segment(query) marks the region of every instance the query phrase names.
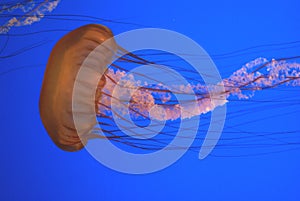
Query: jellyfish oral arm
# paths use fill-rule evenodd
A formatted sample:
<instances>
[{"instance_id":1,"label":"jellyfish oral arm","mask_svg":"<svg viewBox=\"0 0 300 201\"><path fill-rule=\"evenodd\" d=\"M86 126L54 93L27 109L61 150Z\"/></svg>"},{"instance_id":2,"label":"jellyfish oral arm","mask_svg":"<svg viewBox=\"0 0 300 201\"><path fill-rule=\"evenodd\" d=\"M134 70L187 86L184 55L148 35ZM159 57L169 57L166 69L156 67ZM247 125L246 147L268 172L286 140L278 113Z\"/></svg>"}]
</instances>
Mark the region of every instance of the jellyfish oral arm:
<instances>
[{"instance_id":1,"label":"jellyfish oral arm","mask_svg":"<svg viewBox=\"0 0 300 201\"><path fill-rule=\"evenodd\" d=\"M163 121L168 120L174 120L180 118L189 118L209 112L213 110L217 107L226 104L229 96L235 96L241 99L248 99L252 97L256 91L268 88L273 88L282 85L300 86L300 64L295 62L288 62L284 60L278 60L273 59L269 61L265 58L258 58L246 64L240 69L233 73L229 78L223 79L222 83L218 83L217 85L223 85L226 91L221 91L217 90L216 85L204 86L199 84L184 86L172 86L172 93L187 93L187 88L195 90L196 100L189 100L197 104L187 104L183 106L178 104L172 104L170 98L169 93L164 90L159 90L158 88L147 86L147 83L142 84L131 75L128 78L125 71L119 70L114 71L110 69L106 74L109 78L103 89L104 94L98 101L99 106L98 113L104 113L111 109L109 106L111 102L112 95L114 88L117 84L124 86L124 92L113 98L119 100L120 107L114 107L122 109L124 104L128 104L127 108L131 110L132 114L139 116L146 116L150 115L154 119ZM122 102L122 96L132 95L132 103L127 103ZM135 94L129 94L126 90L126 87L136 88ZM163 101L159 105L155 102L157 95Z\"/></svg>"}]
</instances>

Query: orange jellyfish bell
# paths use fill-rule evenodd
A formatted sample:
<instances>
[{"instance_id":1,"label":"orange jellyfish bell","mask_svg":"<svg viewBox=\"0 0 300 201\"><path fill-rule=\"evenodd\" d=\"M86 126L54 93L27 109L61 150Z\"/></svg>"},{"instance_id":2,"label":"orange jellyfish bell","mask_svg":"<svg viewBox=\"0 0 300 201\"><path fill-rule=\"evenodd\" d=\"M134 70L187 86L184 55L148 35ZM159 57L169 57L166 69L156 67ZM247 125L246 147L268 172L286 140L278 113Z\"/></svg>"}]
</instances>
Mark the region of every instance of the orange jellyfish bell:
<instances>
[{"instance_id":1,"label":"orange jellyfish bell","mask_svg":"<svg viewBox=\"0 0 300 201\"><path fill-rule=\"evenodd\" d=\"M49 135L56 145L62 149L68 151L76 151L82 149L88 140L88 132L93 129L96 123L95 117L90 118L95 120L86 127L86 131L78 133L75 127L73 116L72 99L73 89L77 75L83 62L91 52L105 41L113 36L112 32L105 26L94 24L89 24L76 29L68 33L57 42L50 55L45 73L41 91L39 105L40 115L44 126ZM117 46L114 42L101 57L96 59L102 60L101 65L97 67L103 69L111 60L106 58L108 57L112 58L116 51ZM101 90L105 83L105 77L104 76L97 78L98 86L95 95L95 100L101 96ZM92 103L85 103L87 104L91 104L92 109L97 107L94 102ZM87 85L91 84L87 81L86 83L82 83L83 85ZM96 72L94 76L99 76Z\"/></svg>"}]
</instances>

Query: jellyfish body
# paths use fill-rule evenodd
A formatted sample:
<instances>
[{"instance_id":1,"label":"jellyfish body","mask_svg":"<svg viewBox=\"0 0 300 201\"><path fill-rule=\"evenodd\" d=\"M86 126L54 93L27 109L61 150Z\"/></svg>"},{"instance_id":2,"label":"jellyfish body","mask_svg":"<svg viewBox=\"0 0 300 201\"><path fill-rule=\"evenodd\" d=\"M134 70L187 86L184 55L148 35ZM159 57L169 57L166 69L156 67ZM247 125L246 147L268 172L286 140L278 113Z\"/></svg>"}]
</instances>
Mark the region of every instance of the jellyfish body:
<instances>
[{"instance_id":1,"label":"jellyfish body","mask_svg":"<svg viewBox=\"0 0 300 201\"><path fill-rule=\"evenodd\" d=\"M112 37L111 31L107 28L100 25L91 24L79 28L67 34L57 42L50 55L45 73L40 96L39 106L41 119L49 135L57 146L64 150L71 151L75 151L81 149L88 139L84 136L79 136L76 130L73 119L72 102L72 92L76 76L84 60L89 54L93 50L107 39ZM100 90L105 84L104 75L99 82L98 86L99 90L95 93L98 99L101 95ZM92 129L93 125L91 124L85 129L89 130Z\"/></svg>"}]
</instances>

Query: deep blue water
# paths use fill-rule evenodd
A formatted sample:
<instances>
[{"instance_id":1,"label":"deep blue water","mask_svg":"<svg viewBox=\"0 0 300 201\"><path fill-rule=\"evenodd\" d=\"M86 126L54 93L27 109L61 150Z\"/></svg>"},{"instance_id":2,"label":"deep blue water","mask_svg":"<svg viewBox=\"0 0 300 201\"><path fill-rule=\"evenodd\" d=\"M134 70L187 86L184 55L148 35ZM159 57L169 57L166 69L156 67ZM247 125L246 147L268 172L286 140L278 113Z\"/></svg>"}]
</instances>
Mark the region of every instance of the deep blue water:
<instances>
[{"instance_id":1,"label":"deep blue water","mask_svg":"<svg viewBox=\"0 0 300 201\"><path fill-rule=\"evenodd\" d=\"M228 116L222 138L226 140L226 134L239 136L255 135L252 141L232 140L225 146L215 150L212 155L203 160L199 160L197 152L188 152L179 160L168 168L151 174L141 175L132 175L120 173L101 165L84 150L72 153L62 151L53 144L46 132L39 117L38 102L44 71L51 49L57 40L70 30L93 21L108 26L116 34L136 28L153 27L168 29L181 33L193 39L211 55L217 55L256 46L268 45L225 57L213 59L224 79L247 62L259 57L265 57L269 59L295 56L299 55L299 43L281 46L277 44L299 41L300 21L299 11L300 5L298 0L276 1L162 1L157 0L147 1L98 1L94 0L78 1L70 1L62 0L58 6L51 14L56 15L64 14L68 18L72 15L80 15L77 20L57 19L49 17L29 26L11 28L9 39L1 34L0 47L5 47L1 53L0 85L1 93L0 109L1 113L0 180L0 200L207 200L296 200L300 200L299 187L300 183L299 140L300 131L299 126L299 97L300 87L285 87L257 92L252 101L233 101L227 104ZM42 42L42 45L8 58L3 57L19 50ZM112 20L102 21L83 17L83 15ZM33 32L56 29L48 32L26 35ZM265 137L257 136L264 133L275 134ZM260 144L269 144L261 149Z\"/></svg>"}]
</instances>

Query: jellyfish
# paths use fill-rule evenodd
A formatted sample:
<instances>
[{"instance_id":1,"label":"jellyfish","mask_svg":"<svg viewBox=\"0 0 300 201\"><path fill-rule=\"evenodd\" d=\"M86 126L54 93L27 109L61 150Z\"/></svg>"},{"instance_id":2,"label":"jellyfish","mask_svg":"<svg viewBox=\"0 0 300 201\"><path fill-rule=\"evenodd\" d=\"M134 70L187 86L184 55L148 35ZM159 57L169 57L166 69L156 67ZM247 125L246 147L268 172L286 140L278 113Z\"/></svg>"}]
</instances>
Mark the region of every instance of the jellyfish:
<instances>
[{"instance_id":1,"label":"jellyfish","mask_svg":"<svg viewBox=\"0 0 300 201\"><path fill-rule=\"evenodd\" d=\"M206 85L196 73L190 69L176 57L164 52L155 52L147 51L131 53L116 44L111 49L108 59L121 52L124 56L111 64L104 74L95 72L95 80L100 79L95 96L95 103L89 106L96 111L97 121L107 138L117 145L131 148L135 147L134 151L151 151L160 149L170 142L179 127L179 118L189 119L195 116L200 116L204 128L200 127L195 144L188 149L198 151L203 139L203 134L209 125L210 115L216 108L226 105L234 107L234 111L228 110L226 123L235 122L226 127L216 148L224 152L232 148L254 150L254 155L260 152L260 147L265 148L265 153L275 153L274 149L285 150L298 149L299 130L264 130L255 129L249 130L243 129L243 125L250 124L254 129L265 118L270 121L273 116L274 111L281 107L283 111L276 111L284 122L285 108L298 106L297 93L298 79L297 68L299 56L273 59L257 58L257 54L263 55L268 51L288 49L298 45L299 41L295 41L288 43L271 44L247 48L226 54L212 55L213 60L223 61L231 57L230 67L242 68L236 71L230 69L222 82L226 90L222 93L215 93L218 98L213 99L209 97L210 92L216 91L214 85ZM35 48L45 47L49 41L45 40L32 44L36 40L46 32L51 32L54 40L62 33L70 32L73 24L86 23L100 23L110 27L113 23L141 28L145 26L132 23L108 20L91 16L58 14L50 13L60 4L58 0L44 1L26 0L22 1L13 1L1 4L1 19L5 20L1 23L0 36L7 39L1 48L0 53L0 59L14 58ZM125 112L123 107L125 94L111 94L118 82L124 85L123 89L134 89L135 91L128 104L131 118L141 127L148 126L150 117L158 121L166 121L166 128L154 139L145 140L133 138L121 132L113 118L115 108L120 119ZM166 83L151 85L140 80L146 75L129 74L130 69L136 65L150 65L164 64L174 69L185 76L191 83L190 85L176 85L176 83ZM88 139L102 139L103 136L91 134L83 137L71 132L74 127L71 116L66 115L71 123L66 135L50 134L49 130L56 126L58 122L53 121L45 129L58 146L69 151L79 150L86 144ZM187 90L192 90L196 95L199 107L193 109L188 107L182 107L175 98L173 94L188 94ZM26 37L27 42L32 43L28 46L22 47L9 54L3 54L11 39L22 39ZM60 21L69 26L56 26L52 29L45 28L41 31L26 25L38 25L39 20L41 25L44 21ZM15 67L6 71L4 64L0 76L18 70L37 67L32 65L27 66ZM256 52L253 58L242 60L251 61L243 65L234 63L243 56L250 54ZM272 90L279 93L276 97L263 96ZM109 33L109 29L102 27L100 33L108 32L104 39L112 37ZM45 78L42 93L46 97L45 87L50 79ZM270 115L260 116L260 111L270 111ZM252 112L258 114L252 119L248 119ZM110 102L120 103L112 108ZM37 64L38 68L44 68L45 64ZM136 135L131 127L126 130ZM47 118L43 115L42 120L44 124ZM14 31L18 29L24 32L18 33ZM47 51L48 47L38 50ZM90 131L91 127L86 127L86 131ZM71 88L72 83L67 81L63 83L69 83ZM62 119L63 115L55 115ZM77 72L78 66L72 72ZM240 155L236 151L233 155ZM70 111L70 103L69 107L66 111ZM183 115L178 111L184 111ZM88 50L85 55L92 51ZM98 45L103 41L99 40ZM175 150L181 147L174 147ZM184 50L180 54L185 54ZM225 69L225 65L220 67ZM170 87L175 90L170 91ZM83 58L79 63L83 62Z\"/></svg>"},{"instance_id":2,"label":"jellyfish","mask_svg":"<svg viewBox=\"0 0 300 201\"><path fill-rule=\"evenodd\" d=\"M296 87L300 86L300 64L294 61L300 57L276 59L257 58L247 63L227 78L223 79L220 83L204 85L200 82L184 85L177 85L176 81L160 82L153 84L139 79L150 75L130 72L127 65L135 64L139 65L158 64L142 57L142 55L126 51L113 40L113 35L109 28L96 24L89 24L78 28L68 33L57 42L50 55L44 77L40 98L40 115L43 123L50 137L57 146L66 151L77 151L83 148L89 140L98 139L105 139L139 149L146 150L157 150L169 143L168 139L173 137L173 130L177 128L178 119L187 119L208 113L228 103L230 97L235 97L240 100L249 100L253 97L255 92L277 87L281 85L286 85ZM124 110L124 104L129 111L130 116L142 129L150 118L160 121L167 121L168 130L162 130L157 139L150 140L145 136L134 136L140 139L133 138L123 133L114 122L114 118L122 118L128 111ZM76 83L86 89L96 84L96 90L92 97L88 97L83 89L80 93L81 97L80 101L82 105L88 105L89 110L94 110L97 117L89 115L88 111L81 109L85 107L78 107L74 110L72 94ZM88 80L75 80L82 65L96 65L98 71L91 67L91 75ZM195 94L195 100L186 99L184 105L180 105L174 94L188 95L192 90ZM77 130L74 121L74 113L84 116L84 124L81 131ZM89 54L101 44L105 44L91 63L84 63ZM100 126L104 135L93 134L96 123ZM122 128L136 135L140 135L130 128ZM113 57L119 54L124 55L113 62ZM217 85L223 85L225 90L219 91ZM195 77L193 73L182 67L180 71L187 71ZM114 90L117 85L122 87L116 92ZM124 100L129 93L131 97L127 101ZM199 146L190 147L191 151ZM174 150L182 147L173 147ZM114 101L115 107L111 106ZM108 69L103 68L108 65Z\"/></svg>"}]
</instances>

